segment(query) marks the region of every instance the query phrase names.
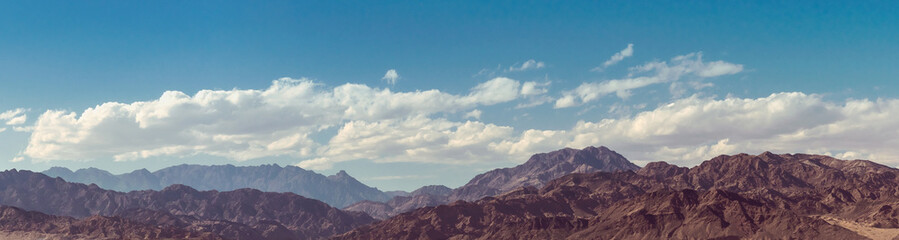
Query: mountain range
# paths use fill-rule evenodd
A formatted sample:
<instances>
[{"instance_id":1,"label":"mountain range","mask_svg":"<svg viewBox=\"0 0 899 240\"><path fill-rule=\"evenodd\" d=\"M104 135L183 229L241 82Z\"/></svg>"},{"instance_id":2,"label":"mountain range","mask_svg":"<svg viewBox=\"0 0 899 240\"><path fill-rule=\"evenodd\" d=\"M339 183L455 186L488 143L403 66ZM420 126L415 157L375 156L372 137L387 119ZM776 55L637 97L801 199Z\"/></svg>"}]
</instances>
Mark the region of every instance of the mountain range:
<instances>
[{"instance_id":1,"label":"mountain range","mask_svg":"<svg viewBox=\"0 0 899 240\"><path fill-rule=\"evenodd\" d=\"M800 154L774 154L768 152L758 155L722 155L691 168L680 167L661 162L651 163L636 171L575 173L548 182L541 188L530 186L522 187L495 197L487 197L473 202L457 201L450 204L418 209L340 235L334 239L853 239L894 239L899 234L899 190L899 170L864 160L845 161L824 156Z\"/></svg>"},{"instance_id":2,"label":"mountain range","mask_svg":"<svg viewBox=\"0 0 899 240\"><path fill-rule=\"evenodd\" d=\"M30 211L38 211L45 214L81 218L92 218L100 216L112 216L151 226L179 229L186 232L207 232L229 239L319 239L347 231L359 226L373 222L372 218L362 213L354 212L345 212L320 201L289 193L264 192L247 188L224 192L212 191L199 191L184 185L172 185L159 191L153 190L134 191L125 193L102 189L94 184L69 183L60 178L52 178L43 174L27 171L8 170L0 173L0 204Z\"/></svg>"},{"instance_id":3,"label":"mountain range","mask_svg":"<svg viewBox=\"0 0 899 240\"><path fill-rule=\"evenodd\" d=\"M492 170L476 176L466 184L456 189L450 189L444 186L426 186L414 191L407 196L397 196L386 202L364 201L348 206L345 210L365 212L378 219L385 219L389 217L423 207L435 206L459 200L472 201L510 191L525 186L542 187L546 182L573 173L588 173L602 171L608 172L636 170L640 168L617 153L605 147L587 147L581 150L568 148L547 153L536 154L523 164L510 168L503 168Z\"/></svg>"},{"instance_id":4,"label":"mountain range","mask_svg":"<svg viewBox=\"0 0 899 240\"><path fill-rule=\"evenodd\" d=\"M54 167L41 173L54 177L60 177L66 181L90 184L97 184L101 188L123 192L139 190L161 190L166 187L175 184L186 185L199 190L208 190L227 191L244 188L252 188L267 192L290 192L322 201L336 207L344 207L363 200L378 201L387 201L392 197L377 189L370 187L360 182L343 171L331 176L326 176L294 166L283 167L273 164L272 165L250 166L217 165L213 166L191 165L178 165L151 172L145 169L117 175L95 168L80 169L74 172L66 168Z\"/></svg>"},{"instance_id":5,"label":"mountain range","mask_svg":"<svg viewBox=\"0 0 899 240\"><path fill-rule=\"evenodd\" d=\"M820 155L796 154L720 155L688 169L663 162L652 162L641 168L606 147L589 147L584 149L567 149L535 155L522 165L490 171L475 177L464 186L454 189L439 185L426 186L411 192L389 192L393 197L385 202L365 200L341 210L325 203L289 192L268 192L247 188L224 191L202 191L177 183L158 190L121 192L103 189L95 184L72 183L36 172L12 170L0 172L0 238L19 239L396 239L899 239L899 170L865 160L842 160ZM336 182L352 179L345 172L329 177Z\"/></svg>"}]
</instances>

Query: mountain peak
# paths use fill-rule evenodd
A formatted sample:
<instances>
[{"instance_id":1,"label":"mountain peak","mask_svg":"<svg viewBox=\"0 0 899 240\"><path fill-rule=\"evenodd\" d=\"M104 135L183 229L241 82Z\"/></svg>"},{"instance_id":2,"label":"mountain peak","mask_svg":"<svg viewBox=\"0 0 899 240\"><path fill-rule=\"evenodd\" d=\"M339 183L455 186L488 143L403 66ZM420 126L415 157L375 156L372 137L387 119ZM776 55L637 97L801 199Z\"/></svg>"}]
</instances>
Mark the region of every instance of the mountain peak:
<instances>
[{"instance_id":1,"label":"mountain peak","mask_svg":"<svg viewBox=\"0 0 899 240\"><path fill-rule=\"evenodd\" d=\"M525 163L512 168L497 169L477 176L464 186L454 191L450 198L473 201L482 197L505 192L524 186L530 186L541 187L550 180L573 173L588 173L600 171L610 172L619 171L633 171L638 170L639 166L635 165L619 154L603 146L597 147L589 146L581 150L568 148L546 153L535 154Z\"/></svg>"},{"instance_id":2,"label":"mountain peak","mask_svg":"<svg viewBox=\"0 0 899 240\"><path fill-rule=\"evenodd\" d=\"M344 170L341 170L339 171L333 175L327 177L333 180L347 180L351 179L356 180L351 176Z\"/></svg>"},{"instance_id":3,"label":"mountain peak","mask_svg":"<svg viewBox=\"0 0 899 240\"><path fill-rule=\"evenodd\" d=\"M75 173L74 172L67 168L63 167L51 167L51 168L42 172L44 174L53 177L66 177L70 176Z\"/></svg>"},{"instance_id":4,"label":"mountain peak","mask_svg":"<svg viewBox=\"0 0 899 240\"><path fill-rule=\"evenodd\" d=\"M186 185L180 184L173 184L163 189L161 192L167 192L186 193L198 193L199 191Z\"/></svg>"}]
</instances>

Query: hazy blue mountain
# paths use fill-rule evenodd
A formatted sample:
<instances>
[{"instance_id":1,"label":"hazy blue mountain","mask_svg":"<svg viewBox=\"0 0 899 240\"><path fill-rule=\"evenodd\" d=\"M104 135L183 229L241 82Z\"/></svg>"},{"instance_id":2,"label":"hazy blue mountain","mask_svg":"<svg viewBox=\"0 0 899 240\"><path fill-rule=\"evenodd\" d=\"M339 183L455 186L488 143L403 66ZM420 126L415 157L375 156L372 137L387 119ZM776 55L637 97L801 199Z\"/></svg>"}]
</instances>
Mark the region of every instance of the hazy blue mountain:
<instances>
[{"instance_id":1,"label":"hazy blue mountain","mask_svg":"<svg viewBox=\"0 0 899 240\"><path fill-rule=\"evenodd\" d=\"M363 200L386 201L393 197L377 189L368 186L358 181L343 171L331 176L326 176L294 166L281 167L276 164L271 165L251 166L216 165L210 166L185 164L166 168L153 172L142 169L128 173L117 175L96 168L80 169L74 172L66 168L54 167L41 173L54 177L59 177L68 181L88 184L92 183L97 184L101 188L125 192L137 190L159 190L174 184L183 184L199 190L209 190L228 191L243 188L251 188L269 192L291 192L303 196L316 199L337 207L344 207Z\"/></svg>"}]
</instances>

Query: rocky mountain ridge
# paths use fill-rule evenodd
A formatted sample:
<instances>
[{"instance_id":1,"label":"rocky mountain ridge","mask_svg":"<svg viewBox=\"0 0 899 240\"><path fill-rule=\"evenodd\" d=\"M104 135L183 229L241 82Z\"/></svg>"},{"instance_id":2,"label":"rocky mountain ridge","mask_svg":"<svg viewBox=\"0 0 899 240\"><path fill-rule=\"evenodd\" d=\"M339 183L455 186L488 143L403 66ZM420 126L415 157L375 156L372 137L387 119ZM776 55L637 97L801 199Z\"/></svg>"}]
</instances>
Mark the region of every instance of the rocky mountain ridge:
<instances>
[{"instance_id":1,"label":"rocky mountain ridge","mask_svg":"<svg viewBox=\"0 0 899 240\"><path fill-rule=\"evenodd\" d=\"M344 207L363 200L378 201L388 201L391 197L376 188L370 187L360 182L343 171L331 176L326 176L294 166L288 166L282 167L276 164L255 166L216 165L210 166L184 164L170 167L152 172L142 169L128 173L116 175L96 168L79 169L74 172L66 168L56 167L41 172L52 177L61 177L67 181L88 184L95 184L102 188L116 191L125 192L141 190L161 190L166 187L175 184L186 185L199 190L208 190L227 191L245 188L252 188L267 192L291 192L303 196L319 200L337 207Z\"/></svg>"},{"instance_id":2,"label":"rocky mountain ridge","mask_svg":"<svg viewBox=\"0 0 899 240\"><path fill-rule=\"evenodd\" d=\"M142 223L150 223L190 230L200 230L231 239L282 239L286 237L294 239L318 239L344 232L373 221L370 217L362 213L341 211L317 200L307 198L291 193L264 192L253 189L241 189L223 192L213 191L199 191L184 185L173 185L159 191L148 190L125 193L102 189L94 184L88 185L67 182L60 178L51 178L45 175L28 171L8 170L0 173L0 205L12 206L31 211L37 211L52 215L82 218L98 215L105 216L116 216Z\"/></svg>"},{"instance_id":3,"label":"rocky mountain ridge","mask_svg":"<svg viewBox=\"0 0 899 240\"><path fill-rule=\"evenodd\" d=\"M846 228L832 220L854 223L867 228L899 228L899 170L864 160L845 161L824 156L800 154L775 154L767 152L759 155L722 155L691 168L684 168L661 162L651 163L636 171L576 173L553 180L541 188L525 187L494 197L487 197L474 202L457 201L447 205L421 208L341 235L334 239L657 239L664 238L687 239L863 239L866 232Z\"/></svg>"},{"instance_id":4,"label":"rocky mountain ridge","mask_svg":"<svg viewBox=\"0 0 899 240\"><path fill-rule=\"evenodd\" d=\"M397 196L386 202L364 201L348 206L345 210L364 212L378 219L385 219L391 216L423 207L435 206L459 200L472 201L510 191L519 187L529 186L540 187L551 180L573 173L587 173L601 171L619 171L636 170L640 168L619 154L605 147L587 147L581 150L568 148L546 153L535 154L523 164L510 168L495 169L476 176L465 185L455 189L427 186L415 191L409 196ZM442 189L438 192L427 187Z\"/></svg>"}]
</instances>

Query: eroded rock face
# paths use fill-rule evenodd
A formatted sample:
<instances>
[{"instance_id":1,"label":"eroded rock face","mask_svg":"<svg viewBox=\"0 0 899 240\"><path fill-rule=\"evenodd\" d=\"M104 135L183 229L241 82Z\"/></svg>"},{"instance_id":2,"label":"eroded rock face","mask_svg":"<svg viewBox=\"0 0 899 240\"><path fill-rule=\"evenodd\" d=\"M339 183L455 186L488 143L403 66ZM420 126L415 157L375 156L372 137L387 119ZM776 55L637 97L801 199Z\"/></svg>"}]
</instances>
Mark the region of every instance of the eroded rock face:
<instances>
[{"instance_id":1,"label":"eroded rock face","mask_svg":"<svg viewBox=\"0 0 899 240\"><path fill-rule=\"evenodd\" d=\"M496 169L476 176L465 185L454 191L450 198L456 200L473 201L487 196L491 196L525 186L541 187L551 180L573 173L589 173L602 171L607 172L635 170L640 168L617 153L605 147L588 147L581 150L568 148L547 153L535 154L525 163L512 168Z\"/></svg>"},{"instance_id":2,"label":"eroded rock face","mask_svg":"<svg viewBox=\"0 0 899 240\"><path fill-rule=\"evenodd\" d=\"M356 227L373 222L372 218L362 213L341 211L317 200L307 198L291 193L273 193L250 189L241 189L223 192L213 191L199 191L184 185L173 185L160 191L147 190L124 193L101 189L97 186L66 182L60 178L51 178L42 174L25 171L9 170L0 173L0 204L55 215L81 218L95 215L124 217L134 221L181 228L209 231L215 234L242 239L256 239L260 236L273 239L288 235L295 239L317 239L348 231ZM146 211L135 211L140 208Z\"/></svg>"},{"instance_id":3,"label":"eroded rock face","mask_svg":"<svg viewBox=\"0 0 899 240\"><path fill-rule=\"evenodd\" d=\"M845 228L831 224L817 216L823 215L871 226L894 227L899 220L899 192L899 170L863 160L845 161L823 156L799 154L773 154L768 152L758 155L723 155L704 162L698 166L688 169L664 163L651 163L639 171L580 173L567 175L549 182L541 188L523 188L494 197L487 197L474 202L457 201L447 205L423 208L339 235L337 239L642 239L738 238L861 239L860 235Z\"/></svg>"},{"instance_id":4,"label":"eroded rock face","mask_svg":"<svg viewBox=\"0 0 899 240\"><path fill-rule=\"evenodd\" d=\"M17 239L224 239L212 233L191 231L172 226L161 226L133 221L118 217L93 216L82 219L49 215L34 211L27 211L14 207L0 206L0 228L1 236Z\"/></svg>"},{"instance_id":5,"label":"eroded rock face","mask_svg":"<svg viewBox=\"0 0 899 240\"><path fill-rule=\"evenodd\" d=\"M423 207L434 206L459 200L472 201L485 197L498 195L518 188L528 186L541 187L550 180L573 173L587 173L603 171L609 172L636 170L640 168L619 154L605 147L588 147L580 150L568 148L552 152L533 155L527 162L512 168L496 169L476 176L465 185L451 191L447 194L445 189L437 187L433 189L424 189L432 186L427 186L413 192L410 197L406 196L398 196L385 203L373 201L364 201L348 206L345 210L365 212L374 217L381 219ZM425 197L420 195L430 195Z\"/></svg>"}]
</instances>

